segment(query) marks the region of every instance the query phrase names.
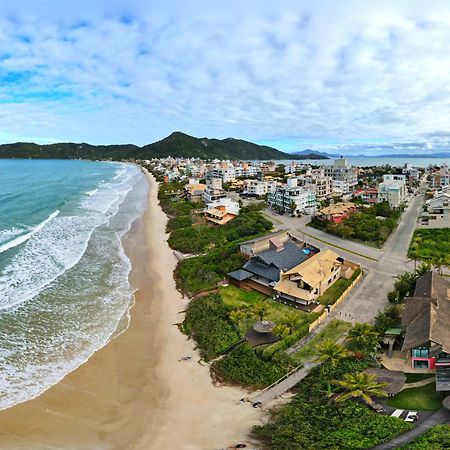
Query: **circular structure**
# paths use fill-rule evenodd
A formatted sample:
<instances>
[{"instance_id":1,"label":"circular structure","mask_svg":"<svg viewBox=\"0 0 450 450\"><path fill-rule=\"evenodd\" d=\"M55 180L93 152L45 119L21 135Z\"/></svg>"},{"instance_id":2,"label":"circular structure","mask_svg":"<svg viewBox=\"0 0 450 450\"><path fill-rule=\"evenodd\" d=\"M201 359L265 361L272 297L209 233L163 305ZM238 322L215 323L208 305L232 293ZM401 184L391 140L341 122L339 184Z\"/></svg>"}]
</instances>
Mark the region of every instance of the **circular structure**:
<instances>
[{"instance_id":1,"label":"circular structure","mask_svg":"<svg viewBox=\"0 0 450 450\"><path fill-rule=\"evenodd\" d=\"M442 403L444 407L448 410L450 410L450 396L449 396L445 397L445 398Z\"/></svg>"},{"instance_id":2,"label":"circular structure","mask_svg":"<svg viewBox=\"0 0 450 450\"><path fill-rule=\"evenodd\" d=\"M253 330L259 333L270 333L273 329L275 327L275 323L270 321L264 320L263 321L259 321L254 324L253 326Z\"/></svg>"}]
</instances>

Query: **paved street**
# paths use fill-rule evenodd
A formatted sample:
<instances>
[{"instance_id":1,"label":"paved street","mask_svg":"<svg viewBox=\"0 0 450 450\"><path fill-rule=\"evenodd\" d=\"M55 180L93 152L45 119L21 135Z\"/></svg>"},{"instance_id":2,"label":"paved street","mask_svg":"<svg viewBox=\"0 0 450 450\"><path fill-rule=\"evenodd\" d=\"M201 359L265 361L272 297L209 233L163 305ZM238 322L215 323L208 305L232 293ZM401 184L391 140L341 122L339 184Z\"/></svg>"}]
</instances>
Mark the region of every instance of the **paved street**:
<instances>
[{"instance_id":1,"label":"paved street","mask_svg":"<svg viewBox=\"0 0 450 450\"><path fill-rule=\"evenodd\" d=\"M331 316L344 320L372 323L376 315L387 303L387 293L392 290L395 276L407 270L414 270L413 262L408 260L407 255L409 246L423 202L423 195L411 197L410 203L405 211L397 228L390 237L382 249L377 249L355 242L341 239L310 227L305 227L311 217L296 218L274 215L265 210L266 215L273 217L275 225L279 228L288 228L293 235L321 248L330 248L334 250L345 258L360 264L366 274L349 295L344 303L333 311ZM424 190L425 186L423 184L420 190Z\"/></svg>"}]
</instances>

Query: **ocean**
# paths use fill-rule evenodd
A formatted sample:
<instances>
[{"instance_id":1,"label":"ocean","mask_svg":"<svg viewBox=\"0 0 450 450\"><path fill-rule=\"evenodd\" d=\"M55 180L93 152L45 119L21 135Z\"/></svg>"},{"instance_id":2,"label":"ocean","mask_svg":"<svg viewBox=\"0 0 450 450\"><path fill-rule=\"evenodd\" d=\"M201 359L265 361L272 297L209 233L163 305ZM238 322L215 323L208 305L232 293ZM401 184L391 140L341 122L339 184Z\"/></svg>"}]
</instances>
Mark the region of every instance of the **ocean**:
<instances>
[{"instance_id":1,"label":"ocean","mask_svg":"<svg viewBox=\"0 0 450 450\"><path fill-rule=\"evenodd\" d=\"M37 396L75 369L128 325L129 311L134 301L133 292L128 281L131 266L122 246L122 238L145 210L148 187L143 174L135 165L120 163L50 160L0 160L0 410Z\"/></svg>"}]
</instances>

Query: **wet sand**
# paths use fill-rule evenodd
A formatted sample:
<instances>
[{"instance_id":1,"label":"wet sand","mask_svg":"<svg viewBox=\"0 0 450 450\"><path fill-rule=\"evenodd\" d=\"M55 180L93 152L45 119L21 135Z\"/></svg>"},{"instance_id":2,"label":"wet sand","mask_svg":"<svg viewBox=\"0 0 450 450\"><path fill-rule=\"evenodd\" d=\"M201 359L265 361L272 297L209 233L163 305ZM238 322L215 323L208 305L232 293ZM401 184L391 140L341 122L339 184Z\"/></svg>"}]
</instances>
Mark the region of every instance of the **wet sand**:
<instances>
[{"instance_id":1,"label":"wet sand","mask_svg":"<svg viewBox=\"0 0 450 450\"><path fill-rule=\"evenodd\" d=\"M175 324L182 321L187 302L176 289L172 272L177 262L166 241L165 229L166 217L157 204L157 184L149 174L150 189L148 211L128 236L125 246L133 267L130 277L131 284L137 288L135 305L132 309L129 328L96 353L84 364L37 398L0 412L0 449L17 450L51 449L96 450L110 449L167 450L207 450L220 449L238 442L248 442L247 436L251 426L262 421L263 412L237 402L247 393L237 388L212 386L208 367L198 364L198 354L193 350L194 343L181 334ZM179 357L192 354L192 360L179 362Z\"/></svg>"}]
</instances>

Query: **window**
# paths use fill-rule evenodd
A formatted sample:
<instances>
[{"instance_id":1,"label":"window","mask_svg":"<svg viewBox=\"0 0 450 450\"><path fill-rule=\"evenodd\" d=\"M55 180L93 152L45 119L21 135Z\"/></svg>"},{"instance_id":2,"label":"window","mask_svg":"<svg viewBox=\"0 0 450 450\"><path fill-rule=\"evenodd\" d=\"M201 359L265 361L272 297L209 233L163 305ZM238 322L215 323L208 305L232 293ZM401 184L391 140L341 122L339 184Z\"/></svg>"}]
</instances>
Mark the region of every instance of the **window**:
<instances>
[{"instance_id":1,"label":"window","mask_svg":"<svg viewBox=\"0 0 450 450\"><path fill-rule=\"evenodd\" d=\"M413 368L418 369L427 369L429 368L429 364L428 360L415 360L413 363Z\"/></svg>"},{"instance_id":2,"label":"window","mask_svg":"<svg viewBox=\"0 0 450 450\"><path fill-rule=\"evenodd\" d=\"M428 349L426 348L414 348L416 349L412 349L412 357L415 357L428 358L429 354Z\"/></svg>"}]
</instances>

